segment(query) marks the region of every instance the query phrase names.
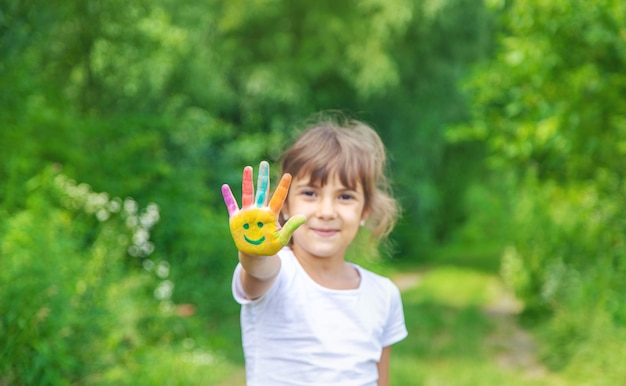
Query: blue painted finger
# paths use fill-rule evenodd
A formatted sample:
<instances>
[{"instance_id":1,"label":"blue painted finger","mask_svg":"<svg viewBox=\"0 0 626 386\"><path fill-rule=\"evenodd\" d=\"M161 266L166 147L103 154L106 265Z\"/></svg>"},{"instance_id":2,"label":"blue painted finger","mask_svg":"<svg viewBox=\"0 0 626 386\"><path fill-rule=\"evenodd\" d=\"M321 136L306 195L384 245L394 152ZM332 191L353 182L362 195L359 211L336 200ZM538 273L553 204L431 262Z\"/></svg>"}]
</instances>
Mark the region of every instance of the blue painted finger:
<instances>
[{"instance_id":1,"label":"blue painted finger","mask_svg":"<svg viewBox=\"0 0 626 386\"><path fill-rule=\"evenodd\" d=\"M269 164L265 161L261 161L259 168L256 197L256 207L262 207L265 203L269 188Z\"/></svg>"}]
</instances>

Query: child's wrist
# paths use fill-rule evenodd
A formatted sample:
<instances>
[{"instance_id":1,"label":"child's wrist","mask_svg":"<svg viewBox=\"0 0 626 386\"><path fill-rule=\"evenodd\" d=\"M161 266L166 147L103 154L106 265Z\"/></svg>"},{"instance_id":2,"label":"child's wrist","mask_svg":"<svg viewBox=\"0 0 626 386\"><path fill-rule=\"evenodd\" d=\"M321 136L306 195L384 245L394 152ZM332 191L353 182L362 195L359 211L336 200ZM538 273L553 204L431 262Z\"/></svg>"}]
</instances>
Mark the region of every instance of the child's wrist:
<instances>
[{"instance_id":1,"label":"child's wrist","mask_svg":"<svg viewBox=\"0 0 626 386\"><path fill-rule=\"evenodd\" d=\"M239 260L244 270L251 276L262 281L273 278L276 274L280 266L280 262L277 255L263 256L265 255L251 255L239 252Z\"/></svg>"}]
</instances>

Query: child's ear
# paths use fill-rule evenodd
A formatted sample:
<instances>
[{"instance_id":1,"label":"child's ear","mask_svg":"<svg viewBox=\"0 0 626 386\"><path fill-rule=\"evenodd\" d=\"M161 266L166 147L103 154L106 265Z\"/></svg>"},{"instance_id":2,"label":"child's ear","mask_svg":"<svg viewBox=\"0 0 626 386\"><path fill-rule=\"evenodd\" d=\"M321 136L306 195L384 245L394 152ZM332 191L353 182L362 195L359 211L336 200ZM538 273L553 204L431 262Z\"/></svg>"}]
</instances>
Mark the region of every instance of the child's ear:
<instances>
[{"instance_id":1,"label":"child's ear","mask_svg":"<svg viewBox=\"0 0 626 386\"><path fill-rule=\"evenodd\" d=\"M366 221L369 217L370 213L370 209L369 208L365 208L363 211L361 218L362 223Z\"/></svg>"}]
</instances>

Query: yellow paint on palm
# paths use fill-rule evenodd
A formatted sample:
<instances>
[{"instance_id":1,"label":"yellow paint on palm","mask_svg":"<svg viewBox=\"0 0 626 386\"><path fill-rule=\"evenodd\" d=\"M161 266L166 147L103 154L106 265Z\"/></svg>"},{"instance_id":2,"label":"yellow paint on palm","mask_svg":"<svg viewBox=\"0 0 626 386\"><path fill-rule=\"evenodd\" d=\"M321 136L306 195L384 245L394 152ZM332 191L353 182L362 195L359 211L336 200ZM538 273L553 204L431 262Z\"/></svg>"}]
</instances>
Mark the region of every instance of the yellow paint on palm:
<instances>
[{"instance_id":1,"label":"yellow paint on palm","mask_svg":"<svg viewBox=\"0 0 626 386\"><path fill-rule=\"evenodd\" d=\"M252 181L252 169L249 165L244 169L242 183L242 209L239 208L230 188L227 184L222 186L222 191L229 214L231 234L238 250L246 254L267 256L276 254L280 249L288 243L294 231L307 219L303 216L294 216L279 230L277 218L288 192L291 181L291 175L287 174L283 175L275 192L270 201L269 206L265 206L265 202L269 189L269 163L262 161L259 168L259 175L257 185L258 191L253 201L254 189Z\"/></svg>"}]
</instances>

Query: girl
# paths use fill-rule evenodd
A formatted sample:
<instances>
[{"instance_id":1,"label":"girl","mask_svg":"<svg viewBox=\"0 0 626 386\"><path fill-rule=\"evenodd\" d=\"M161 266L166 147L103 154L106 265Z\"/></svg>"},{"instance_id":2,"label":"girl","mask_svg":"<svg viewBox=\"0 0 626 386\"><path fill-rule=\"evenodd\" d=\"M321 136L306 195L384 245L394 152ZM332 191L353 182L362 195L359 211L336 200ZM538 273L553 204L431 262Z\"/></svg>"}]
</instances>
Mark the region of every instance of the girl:
<instances>
[{"instance_id":1,"label":"girl","mask_svg":"<svg viewBox=\"0 0 626 386\"><path fill-rule=\"evenodd\" d=\"M390 346L407 336L399 290L391 281L345 260L346 251L362 226L370 229L373 249L385 238L394 226L398 213L395 200L390 196L384 173L386 158L382 141L373 129L358 121L350 121L342 124L326 119L308 128L282 156L283 178L267 206L267 192L269 188L269 172L267 163L261 162L256 197L253 201L252 168L244 168L242 206L239 210L227 184L222 189L229 212L231 232L239 251L239 263L235 269L232 288L235 299L242 305L241 317L242 335L248 386L313 385L362 386L389 385Z\"/></svg>"}]
</instances>

